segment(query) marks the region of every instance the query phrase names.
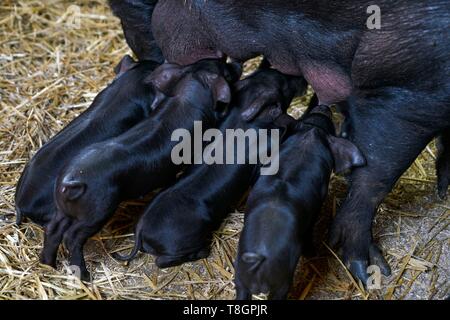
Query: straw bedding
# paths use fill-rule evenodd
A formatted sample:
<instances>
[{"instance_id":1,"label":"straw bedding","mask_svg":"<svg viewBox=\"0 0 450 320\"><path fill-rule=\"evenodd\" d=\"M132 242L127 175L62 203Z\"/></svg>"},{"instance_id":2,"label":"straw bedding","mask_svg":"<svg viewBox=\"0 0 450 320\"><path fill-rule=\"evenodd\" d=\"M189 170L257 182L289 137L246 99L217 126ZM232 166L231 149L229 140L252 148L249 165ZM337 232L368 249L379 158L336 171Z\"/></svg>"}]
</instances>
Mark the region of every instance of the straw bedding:
<instances>
[{"instance_id":1,"label":"straw bedding","mask_svg":"<svg viewBox=\"0 0 450 320\"><path fill-rule=\"evenodd\" d=\"M243 217L239 212L232 213L223 227L214 237L212 255L208 259L165 270L157 270L150 255L141 255L127 266L112 260L110 253L132 247L132 225L145 206L146 201L130 202L122 205L116 216L101 233L88 242L85 256L94 278L92 283L81 283L70 275L63 262L57 271L39 264L38 259L44 232L33 224L15 225L14 193L17 180L27 160L52 136L87 107L95 95L113 79L113 68L123 55L129 52L122 35L119 21L111 15L105 1L76 1L77 7L70 7L74 2L64 0L30 1L17 1L5 0L0 5L0 299L230 299L234 298L233 275L233 262ZM380 208L374 227L374 236L381 244L393 269L393 276L383 279L383 289L365 292L357 287L334 254L323 244L331 218L345 194L345 184L342 178L334 177L329 197L316 230L316 243L319 257L301 261L292 292L292 299L441 299L448 296L450 284L450 201L439 201L435 195L434 145L430 145L402 178L394 191ZM295 101L290 112L299 117L307 102L308 96ZM66 261L67 253L62 248L59 253L59 261ZM246 67L249 71L256 63L251 61Z\"/></svg>"}]
</instances>

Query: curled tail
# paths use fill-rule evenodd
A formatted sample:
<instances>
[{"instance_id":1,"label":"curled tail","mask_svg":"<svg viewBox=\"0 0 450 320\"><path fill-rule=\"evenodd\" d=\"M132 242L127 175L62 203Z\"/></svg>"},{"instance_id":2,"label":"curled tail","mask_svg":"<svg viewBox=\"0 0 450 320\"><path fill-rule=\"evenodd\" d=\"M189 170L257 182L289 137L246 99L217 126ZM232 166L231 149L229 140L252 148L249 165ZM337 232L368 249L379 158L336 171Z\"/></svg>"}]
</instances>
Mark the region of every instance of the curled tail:
<instances>
[{"instance_id":1,"label":"curled tail","mask_svg":"<svg viewBox=\"0 0 450 320\"><path fill-rule=\"evenodd\" d=\"M117 253L113 253L112 256L115 259L119 261L130 261L135 258L138 253L140 250L142 245L142 241L140 236L137 232L135 238L135 244L133 249L129 255L124 256Z\"/></svg>"}]
</instances>

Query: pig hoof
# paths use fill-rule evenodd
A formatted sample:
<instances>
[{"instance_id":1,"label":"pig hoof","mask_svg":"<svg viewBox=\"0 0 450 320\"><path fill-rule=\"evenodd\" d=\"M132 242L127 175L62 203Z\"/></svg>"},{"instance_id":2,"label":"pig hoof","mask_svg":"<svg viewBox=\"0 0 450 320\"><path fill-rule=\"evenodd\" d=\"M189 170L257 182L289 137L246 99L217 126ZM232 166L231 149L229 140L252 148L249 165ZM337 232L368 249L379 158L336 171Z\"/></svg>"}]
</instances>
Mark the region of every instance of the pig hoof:
<instances>
[{"instance_id":1,"label":"pig hoof","mask_svg":"<svg viewBox=\"0 0 450 320\"><path fill-rule=\"evenodd\" d=\"M91 276L90 272L86 270L82 270L80 274L80 280L86 282L90 282L91 280Z\"/></svg>"},{"instance_id":2,"label":"pig hoof","mask_svg":"<svg viewBox=\"0 0 450 320\"><path fill-rule=\"evenodd\" d=\"M371 265L375 265L379 267L382 274L383 275L387 277L391 275L391 269L385 258L383 256L382 252L377 245L373 244L372 244L369 250L370 261Z\"/></svg>"},{"instance_id":3,"label":"pig hoof","mask_svg":"<svg viewBox=\"0 0 450 320\"><path fill-rule=\"evenodd\" d=\"M349 263L348 268L350 272L357 281L360 280L365 288L367 287L368 280L369 278L367 272L368 265L367 261L359 260L357 261L353 261Z\"/></svg>"},{"instance_id":4,"label":"pig hoof","mask_svg":"<svg viewBox=\"0 0 450 320\"><path fill-rule=\"evenodd\" d=\"M51 267L56 269L56 263L55 259L50 258L43 256L41 256L40 259L40 263L46 265L50 266Z\"/></svg>"},{"instance_id":5,"label":"pig hoof","mask_svg":"<svg viewBox=\"0 0 450 320\"><path fill-rule=\"evenodd\" d=\"M442 200L447 200L448 184L441 184L441 182L438 186L438 197Z\"/></svg>"},{"instance_id":6,"label":"pig hoof","mask_svg":"<svg viewBox=\"0 0 450 320\"><path fill-rule=\"evenodd\" d=\"M349 261L345 261L347 266L349 270L356 280L360 280L365 288L367 288L369 284L369 276L373 274L374 271L369 270L371 266L375 266L379 268L381 275L387 276L391 276L391 269L389 265L383 256L381 250L374 244L372 244L369 249L368 255L368 259L350 259Z\"/></svg>"},{"instance_id":7,"label":"pig hoof","mask_svg":"<svg viewBox=\"0 0 450 320\"><path fill-rule=\"evenodd\" d=\"M330 233L330 245L334 247L341 245L343 260L344 263L355 278L361 280L363 285L366 287L368 283L367 282L369 278L368 271L369 273L368 267L373 265L378 266L382 275L390 276L391 272L389 265L383 256L381 250L375 244L371 244L367 247L361 247L361 243L368 243L362 239L355 239L350 242L349 240L354 238L345 237L345 234L350 234L350 230L346 230L344 225L343 229L339 224L335 224ZM360 255L355 256L355 252L360 252Z\"/></svg>"},{"instance_id":8,"label":"pig hoof","mask_svg":"<svg viewBox=\"0 0 450 320\"><path fill-rule=\"evenodd\" d=\"M375 245L373 243L369 249L369 260L354 260L347 263L349 270L356 280L361 280L363 287L367 289L369 282L369 273L373 275L373 271L369 271L370 266L376 266L378 267L382 275L387 276L391 276L391 269L389 265L383 256L381 250ZM369 266L368 262L371 262Z\"/></svg>"}]
</instances>

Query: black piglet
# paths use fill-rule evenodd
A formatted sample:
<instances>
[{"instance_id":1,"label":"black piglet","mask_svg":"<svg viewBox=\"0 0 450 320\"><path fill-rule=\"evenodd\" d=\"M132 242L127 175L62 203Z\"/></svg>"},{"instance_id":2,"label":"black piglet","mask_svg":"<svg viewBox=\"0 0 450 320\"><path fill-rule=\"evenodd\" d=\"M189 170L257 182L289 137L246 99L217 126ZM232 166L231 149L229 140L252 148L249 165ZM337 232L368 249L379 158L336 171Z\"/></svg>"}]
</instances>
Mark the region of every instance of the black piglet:
<instances>
[{"instance_id":1,"label":"black piglet","mask_svg":"<svg viewBox=\"0 0 450 320\"><path fill-rule=\"evenodd\" d=\"M46 228L44 247L41 257L43 263L55 266L58 247L63 239L70 253L70 264L80 266L82 279L89 279L89 274L86 268L83 253L84 243L102 228L114 213L120 203L125 200L141 197L153 190L166 186L175 181L175 176L183 168L172 160L172 150L175 144L171 139L172 132L182 128L192 133L195 121L202 121L205 127L214 126L218 120L218 107L230 102L231 96L228 80L232 81L239 77L239 71L234 73L234 68L220 60L205 60L192 65L184 67L168 64L162 65L152 74L151 83L160 91L170 96L161 101L151 117L141 122L120 136L103 142L92 145L82 151L64 166L56 181L54 195L57 208L57 213Z\"/></svg>"},{"instance_id":2,"label":"black piglet","mask_svg":"<svg viewBox=\"0 0 450 320\"><path fill-rule=\"evenodd\" d=\"M25 168L18 182L16 189L15 200L17 215L16 221L19 225L25 217L42 226L46 226L55 214L56 209L53 197L53 191L56 178L64 165L81 151L88 146L120 135L141 121L149 117L162 93L156 91L148 82L148 78L159 63L150 61L135 63L130 56L125 56L115 70L117 75L116 79L96 97L90 107L48 142L34 155Z\"/></svg>"},{"instance_id":3,"label":"black piglet","mask_svg":"<svg viewBox=\"0 0 450 320\"><path fill-rule=\"evenodd\" d=\"M244 227L239 241L238 254L235 264L237 299L251 299L252 294L266 293L270 299L285 299L288 293L299 257L310 249L312 228L327 193L330 176L333 170L340 172L365 164L365 159L356 146L347 140L335 137L335 130L331 118L331 113L327 106L320 106L315 108L298 122L286 117L286 122L291 123L292 133L281 146L280 155L280 168L278 174L273 176L260 176L249 196L245 216Z\"/></svg>"}]
</instances>

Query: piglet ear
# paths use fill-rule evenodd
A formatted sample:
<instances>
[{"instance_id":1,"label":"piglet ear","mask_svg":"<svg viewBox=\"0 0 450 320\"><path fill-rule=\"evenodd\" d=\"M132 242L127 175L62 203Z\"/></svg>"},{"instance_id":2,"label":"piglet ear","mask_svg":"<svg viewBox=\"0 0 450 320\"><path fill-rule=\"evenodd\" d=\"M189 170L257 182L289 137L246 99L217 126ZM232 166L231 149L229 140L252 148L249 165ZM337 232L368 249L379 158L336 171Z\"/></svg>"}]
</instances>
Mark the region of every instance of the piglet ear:
<instances>
[{"instance_id":1,"label":"piglet ear","mask_svg":"<svg viewBox=\"0 0 450 320\"><path fill-rule=\"evenodd\" d=\"M227 105L231 102L231 90L229 85L226 80L222 77L218 76L217 78L213 80L212 88L213 92L214 99L216 103L216 106L220 103Z\"/></svg>"},{"instance_id":2,"label":"piglet ear","mask_svg":"<svg viewBox=\"0 0 450 320\"><path fill-rule=\"evenodd\" d=\"M114 71L116 74L118 76L124 73L132 68L137 65L137 64L130 55L125 55L119 63L114 69Z\"/></svg>"},{"instance_id":3,"label":"piglet ear","mask_svg":"<svg viewBox=\"0 0 450 320\"><path fill-rule=\"evenodd\" d=\"M329 135L327 138L332 153L334 158L335 168L335 173L343 173L355 167L360 167L366 165L366 160L364 156L361 152L358 147L348 140Z\"/></svg>"},{"instance_id":4,"label":"piglet ear","mask_svg":"<svg viewBox=\"0 0 450 320\"><path fill-rule=\"evenodd\" d=\"M251 104L243 111L241 115L244 120L245 121L249 122L253 120L264 108L269 106L272 105L276 105L276 101L275 101L263 93L262 95L257 96ZM275 112L276 110L275 109L271 112Z\"/></svg>"},{"instance_id":5,"label":"piglet ear","mask_svg":"<svg viewBox=\"0 0 450 320\"><path fill-rule=\"evenodd\" d=\"M171 90L178 80L179 81L183 74L182 68L177 65L171 64L167 64L161 66L154 71L146 80L146 82L151 84L158 90L166 95L170 95Z\"/></svg>"}]
</instances>

